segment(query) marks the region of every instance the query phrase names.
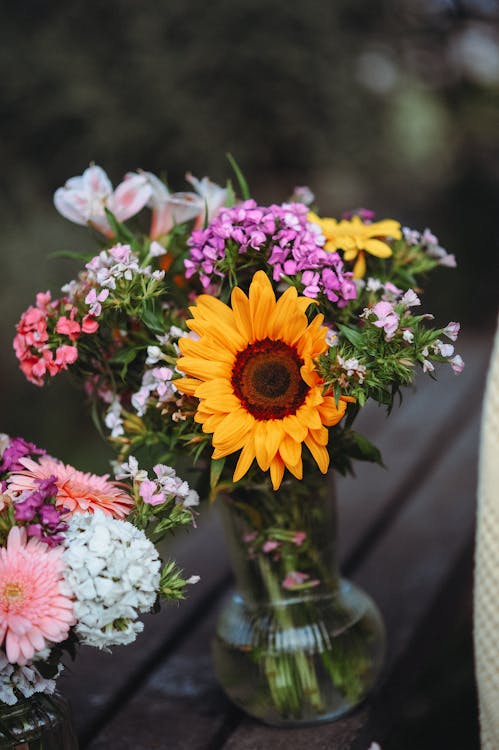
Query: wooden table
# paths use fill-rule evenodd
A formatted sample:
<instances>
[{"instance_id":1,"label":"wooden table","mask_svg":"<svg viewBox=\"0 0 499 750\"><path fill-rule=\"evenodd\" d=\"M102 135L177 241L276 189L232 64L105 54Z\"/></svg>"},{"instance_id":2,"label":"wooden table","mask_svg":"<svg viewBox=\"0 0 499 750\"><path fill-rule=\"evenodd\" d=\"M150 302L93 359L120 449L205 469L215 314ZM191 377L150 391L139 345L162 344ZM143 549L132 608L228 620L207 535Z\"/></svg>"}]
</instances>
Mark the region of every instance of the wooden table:
<instances>
[{"instance_id":1,"label":"wooden table","mask_svg":"<svg viewBox=\"0 0 499 750\"><path fill-rule=\"evenodd\" d=\"M468 365L459 378L442 365L437 383L427 376L419 378L417 388L387 420L383 409L366 407L357 426L380 446L388 470L359 463L356 478L338 479L342 573L365 588L378 603L387 625L388 653L384 677L371 699L344 719L314 728L281 730L266 727L246 717L228 702L215 680L210 657L210 641L220 604L232 584L221 528L216 513L207 510L197 530L176 536L170 550L188 575L200 573L201 579L181 606L169 605L160 614L145 617L145 631L132 646L117 648L112 656L85 647L60 681L60 689L70 698L82 748L97 750L153 750L158 747L173 750L285 750L301 749L366 750L374 739L382 745L420 672L441 658L441 642L454 625L456 600L470 581L476 496L478 440L482 396L492 337L478 336L465 339L460 347Z\"/></svg>"}]
</instances>

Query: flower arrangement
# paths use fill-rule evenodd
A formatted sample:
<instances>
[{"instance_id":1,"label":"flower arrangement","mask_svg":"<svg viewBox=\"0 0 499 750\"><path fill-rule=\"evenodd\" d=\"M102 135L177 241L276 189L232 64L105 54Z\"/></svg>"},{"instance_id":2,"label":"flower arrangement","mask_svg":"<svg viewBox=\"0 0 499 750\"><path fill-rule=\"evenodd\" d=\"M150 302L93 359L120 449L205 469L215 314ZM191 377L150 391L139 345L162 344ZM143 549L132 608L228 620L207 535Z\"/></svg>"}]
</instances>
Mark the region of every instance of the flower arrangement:
<instances>
[{"instance_id":1,"label":"flower arrangement","mask_svg":"<svg viewBox=\"0 0 499 750\"><path fill-rule=\"evenodd\" d=\"M186 581L172 560L162 566L158 552L151 538L158 540L170 529L192 523L196 495L167 466L156 466L156 480L150 480L132 459L121 470L126 482L81 472L51 457L30 442L2 434L0 438L0 704L12 705L37 693L53 694L62 665L61 660L65 651L73 655L78 644L109 650L111 646L131 643L144 628L138 614L150 611L160 599L177 600L183 598L186 585L197 581L196 576Z\"/></svg>"},{"instance_id":2,"label":"flower arrangement","mask_svg":"<svg viewBox=\"0 0 499 750\"><path fill-rule=\"evenodd\" d=\"M319 215L311 189L298 187L287 202L263 206L253 199L240 169L230 156L238 194L230 179L224 187L186 175L193 192L172 192L154 173L129 173L115 191L103 169L94 165L55 192L55 206L64 217L91 228L101 247L56 299L44 291L21 317L13 343L22 371L38 387L65 369L84 387L97 428L107 437L130 476L138 476L134 456L147 463L161 462L191 473L201 496L222 497L238 517L234 525L238 547L252 569L251 599L276 603L304 595L308 602L296 614L276 608L274 627L289 632L327 589L339 591L338 577L328 575L320 559L319 548L331 549L320 527L325 518L320 477L329 471L352 472L354 459L382 462L379 450L353 428L358 412L370 398L390 411L402 388L412 383L418 369L432 376L437 363L445 363L458 374L465 365L454 349L460 326L455 321L437 328L430 313L420 313L423 276L440 266L453 267L457 264L428 228L420 232L391 219L376 220L372 211L360 208L333 219ZM362 649L360 629L376 631L376 617L366 604L366 620L342 647L342 659L324 643L317 663L302 652L265 655L262 646L230 644L250 655L263 702L274 707L270 717L253 706L247 710L272 721L285 716L301 721L337 714L341 709L328 707L319 673L324 674L351 707L373 682L376 648ZM141 483L141 500L150 507L160 502L173 477L160 474ZM217 667L233 683L242 662L232 670L220 647ZM248 701L234 694L235 701L248 708ZM350 606L343 598L342 613Z\"/></svg>"}]
</instances>

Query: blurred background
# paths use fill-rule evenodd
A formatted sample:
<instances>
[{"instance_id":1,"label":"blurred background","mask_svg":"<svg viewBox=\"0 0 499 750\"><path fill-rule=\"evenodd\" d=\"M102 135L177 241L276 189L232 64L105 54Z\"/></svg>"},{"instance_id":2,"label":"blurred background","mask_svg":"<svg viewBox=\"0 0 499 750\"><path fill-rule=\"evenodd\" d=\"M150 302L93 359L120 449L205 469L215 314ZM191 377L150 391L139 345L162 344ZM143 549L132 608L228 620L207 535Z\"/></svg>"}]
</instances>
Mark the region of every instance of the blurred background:
<instances>
[{"instance_id":1,"label":"blurred background","mask_svg":"<svg viewBox=\"0 0 499 750\"><path fill-rule=\"evenodd\" d=\"M441 324L460 319L467 334L493 329L498 304L499 192L499 3L495 0L342 0L333 2L280 0L107 0L106 4L88 0L25 0L21 3L3 3L0 10L0 66L1 248L0 341L0 431L24 435L65 460L98 472L106 469L109 453L93 430L80 394L61 378L43 391L25 382L17 367L11 345L15 323L40 289L55 291L77 271L74 263L49 256L59 250L88 251L93 245L86 231L59 217L52 205L52 193L71 176L80 174L92 161L104 167L116 185L127 170L142 168L166 176L173 190L185 189L185 171L223 183L230 174L224 154L232 152L244 171L256 198L262 202L286 200L296 184L312 187L322 214L332 216L359 205L375 209L378 218L395 218L416 229L431 228L446 249L458 258L458 270L442 269L435 273L424 299L425 311L434 312Z\"/></svg>"}]
</instances>

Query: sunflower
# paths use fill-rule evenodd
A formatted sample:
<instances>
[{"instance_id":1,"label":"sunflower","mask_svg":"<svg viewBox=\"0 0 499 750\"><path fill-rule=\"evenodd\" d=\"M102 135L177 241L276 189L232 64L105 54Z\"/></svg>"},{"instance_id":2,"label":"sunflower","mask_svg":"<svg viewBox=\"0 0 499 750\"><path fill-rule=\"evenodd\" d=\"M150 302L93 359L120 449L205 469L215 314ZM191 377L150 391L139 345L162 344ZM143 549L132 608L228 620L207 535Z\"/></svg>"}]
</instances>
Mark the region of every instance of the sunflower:
<instances>
[{"instance_id":1,"label":"sunflower","mask_svg":"<svg viewBox=\"0 0 499 750\"><path fill-rule=\"evenodd\" d=\"M321 218L312 212L307 215L309 221L318 225L326 239L325 249L330 252L343 249L343 256L345 261L356 260L353 271L355 278L361 278L365 275L366 269L365 252L380 258L386 258L392 256L392 251L389 245L379 237L391 237L398 240L402 236L399 222L389 219L371 223L363 223L359 217L354 215L351 220L344 220L338 221L332 218Z\"/></svg>"},{"instance_id":2,"label":"sunflower","mask_svg":"<svg viewBox=\"0 0 499 750\"><path fill-rule=\"evenodd\" d=\"M211 295L199 295L196 305L190 309L193 316L187 325L201 337L195 341L184 337L178 342L183 356L178 361L178 369L187 376L174 382L180 391L200 399L195 418L205 433L212 433L213 458L218 459L241 450L232 480L237 482L247 473L255 458L262 472L269 470L274 491L279 488L286 468L298 479L302 479L302 442L306 445L322 473L326 473L329 463L327 427L337 424L345 413L347 397L341 397L337 405L334 396L323 395L323 383L315 368L314 360L327 350L326 329L322 324L324 315L319 314L309 323L306 314L310 299L301 296L290 286L277 302L271 284L263 270L253 276L248 297L238 286L232 290L231 308Z\"/></svg>"}]
</instances>

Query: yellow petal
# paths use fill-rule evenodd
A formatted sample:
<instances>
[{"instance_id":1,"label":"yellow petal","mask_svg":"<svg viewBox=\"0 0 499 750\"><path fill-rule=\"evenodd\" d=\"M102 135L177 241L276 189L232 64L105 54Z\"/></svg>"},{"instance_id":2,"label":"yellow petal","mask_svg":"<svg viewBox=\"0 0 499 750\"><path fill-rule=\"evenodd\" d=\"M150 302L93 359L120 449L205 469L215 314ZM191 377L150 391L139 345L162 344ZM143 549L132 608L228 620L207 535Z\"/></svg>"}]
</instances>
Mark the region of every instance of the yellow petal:
<instances>
[{"instance_id":1,"label":"yellow petal","mask_svg":"<svg viewBox=\"0 0 499 750\"><path fill-rule=\"evenodd\" d=\"M230 378L231 373L231 369L228 363L212 361L207 359L199 358L189 356L187 357L181 357L177 362L177 366L179 370L189 376L197 377L201 380L217 378Z\"/></svg>"},{"instance_id":2,"label":"yellow petal","mask_svg":"<svg viewBox=\"0 0 499 750\"><path fill-rule=\"evenodd\" d=\"M212 441L214 446L223 450L237 444L246 437L248 433L251 429L254 421L253 418L242 409L241 409L225 415L214 433ZM232 450L236 450L235 446Z\"/></svg>"},{"instance_id":3,"label":"yellow petal","mask_svg":"<svg viewBox=\"0 0 499 750\"><path fill-rule=\"evenodd\" d=\"M189 395L195 395L196 388L200 386L201 381L191 378L182 378L174 380L175 387L182 393Z\"/></svg>"},{"instance_id":4,"label":"yellow petal","mask_svg":"<svg viewBox=\"0 0 499 750\"><path fill-rule=\"evenodd\" d=\"M249 289L249 299L250 313L252 324L254 340L258 341L264 339L268 336L268 322L271 316L275 306L275 296L270 282L264 271L258 271L254 276Z\"/></svg>"},{"instance_id":5,"label":"yellow petal","mask_svg":"<svg viewBox=\"0 0 499 750\"><path fill-rule=\"evenodd\" d=\"M248 343L253 343L253 333L250 314L249 301L247 297L239 287L235 287L232 291L231 298L231 302L235 320L238 330Z\"/></svg>"},{"instance_id":6,"label":"yellow petal","mask_svg":"<svg viewBox=\"0 0 499 750\"><path fill-rule=\"evenodd\" d=\"M308 433L308 429L299 420L296 415L287 415L282 421L282 425L286 433L296 441L301 442L305 439Z\"/></svg>"},{"instance_id":7,"label":"yellow petal","mask_svg":"<svg viewBox=\"0 0 499 750\"><path fill-rule=\"evenodd\" d=\"M353 273L355 278L363 278L366 272L366 265L364 252L360 251L356 262L353 269Z\"/></svg>"},{"instance_id":8,"label":"yellow petal","mask_svg":"<svg viewBox=\"0 0 499 750\"><path fill-rule=\"evenodd\" d=\"M242 449L233 475L233 481L236 482L240 480L247 472L251 466L255 457L254 449L252 440L248 440Z\"/></svg>"},{"instance_id":9,"label":"yellow petal","mask_svg":"<svg viewBox=\"0 0 499 750\"><path fill-rule=\"evenodd\" d=\"M367 225L370 237L392 237L399 240L402 236L400 223L397 220L386 219Z\"/></svg>"},{"instance_id":10,"label":"yellow petal","mask_svg":"<svg viewBox=\"0 0 499 750\"><path fill-rule=\"evenodd\" d=\"M297 442L288 435L285 435L279 447L279 453L287 467L296 466L300 460L301 456L301 442Z\"/></svg>"},{"instance_id":11,"label":"yellow petal","mask_svg":"<svg viewBox=\"0 0 499 750\"><path fill-rule=\"evenodd\" d=\"M271 462L270 467L270 475L274 491L278 490L283 478L284 472L284 463L278 454L277 454Z\"/></svg>"},{"instance_id":12,"label":"yellow petal","mask_svg":"<svg viewBox=\"0 0 499 750\"><path fill-rule=\"evenodd\" d=\"M384 242L380 240L376 239L369 239L365 241L364 246L365 250L376 257L385 258L392 256L392 251L390 247Z\"/></svg>"},{"instance_id":13,"label":"yellow petal","mask_svg":"<svg viewBox=\"0 0 499 750\"><path fill-rule=\"evenodd\" d=\"M324 474L327 472L329 465L329 454L326 448L317 444L310 435L305 441L306 445L310 451L318 466L320 471Z\"/></svg>"}]
</instances>

